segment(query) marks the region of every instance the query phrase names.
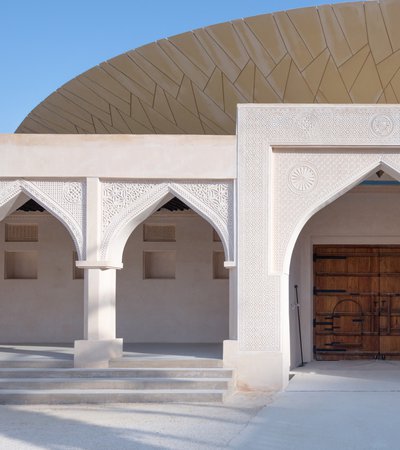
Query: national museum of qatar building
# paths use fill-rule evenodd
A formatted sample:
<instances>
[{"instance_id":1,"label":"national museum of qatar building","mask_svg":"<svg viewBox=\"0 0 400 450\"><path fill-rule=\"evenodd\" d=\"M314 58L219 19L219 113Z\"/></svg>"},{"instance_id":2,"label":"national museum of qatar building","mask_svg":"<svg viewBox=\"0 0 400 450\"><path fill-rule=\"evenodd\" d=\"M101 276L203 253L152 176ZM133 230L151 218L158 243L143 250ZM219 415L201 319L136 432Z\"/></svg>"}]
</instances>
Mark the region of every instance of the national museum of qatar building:
<instances>
[{"instance_id":1,"label":"national museum of qatar building","mask_svg":"<svg viewBox=\"0 0 400 450\"><path fill-rule=\"evenodd\" d=\"M290 368L312 360L400 358L400 168L400 1L381 0L318 6L256 16L211 26L164 39L110 59L71 80L46 98L25 119L13 135L0 135L0 312L0 344L72 344L75 368L101 368L122 355L125 344L218 344L223 351L223 365L233 369L236 388L249 390L281 390L288 384Z\"/></svg>"}]
</instances>

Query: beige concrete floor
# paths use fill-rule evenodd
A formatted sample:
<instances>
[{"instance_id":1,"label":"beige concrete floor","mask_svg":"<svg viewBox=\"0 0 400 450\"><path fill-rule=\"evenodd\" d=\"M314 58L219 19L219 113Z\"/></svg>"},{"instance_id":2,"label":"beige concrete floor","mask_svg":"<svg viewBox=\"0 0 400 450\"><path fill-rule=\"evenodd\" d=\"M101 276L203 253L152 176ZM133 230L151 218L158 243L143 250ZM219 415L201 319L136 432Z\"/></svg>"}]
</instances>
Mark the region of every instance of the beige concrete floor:
<instances>
[{"instance_id":1,"label":"beige concrete floor","mask_svg":"<svg viewBox=\"0 0 400 450\"><path fill-rule=\"evenodd\" d=\"M397 422L400 411L400 361L343 361L339 362L313 362L294 371L294 375L286 391L272 396L260 393L236 394L224 404L125 404L119 405L25 406L0 406L0 450L46 449L63 450L155 449L200 450L230 448L264 450L391 450L400 448L400 427ZM29 350L18 346L17 350L26 358L25 351ZM44 353L41 357L47 357L46 349L36 349ZM163 356L159 349L154 349L156 354Z\"/></svg>"},{"instance_id":2,"label":"beige concrete floor","mask_svg":"<svg viewBox=\"0 0 400 450\"><path fill-rule=\"evenodd\" d=\"M145 359L150 358L205 358L222 359L222 344L161 344L153 343L151 344L124 344L124 357ZM16 344L0 345L0 361L14 360L25 361L36 359L45 360L52 359L73 360L73 344L40 344L36 345L26 344Z\"/></svg>"},{"instance_id":3,"label":"beige concrete floor","mask_svg":"<svg viewBox=\"0 0 400 450\"><path fill-rule=\"evenodd\" d=\"M166 356L173 356L181 358L205 358L222 359L223 355L222 344L162 344L145 343L141 344L124 344L124 357L139 357L143 358L148 357L157 357L162 358Z\"/></svg>"},{"instance_id":4,"label":"beige concrete floor","mask_svg":"<svg viewBox=\"0 0 400 450\"><path fill-rule=\"evenodd\" d=\"M400 361L340 361L338 362L313 362L294 371L295 375L290 382L286 391L276 395L273 403L259 411L242 433L231 441L230 446L237 449L272 450L392 450L400 448L400 428L398 421L400 410Z\"/></svg>"},{"instance_id":5,"label":"beige concrete floor","mask_svg":"<svg viewBox=\"0 0 400 450\"><path fill-rule=\"evenodd\" d=\"M225 405L211 404L129 404L50 406L43 405L31 406L0 406L0 450L7 450L117 450L140 450L159 449L182 450L207 450L228 448L232 440L238 436L260 409L268 400L258 396L245 396L232 399Z\"/></svg>"}]
</instances>

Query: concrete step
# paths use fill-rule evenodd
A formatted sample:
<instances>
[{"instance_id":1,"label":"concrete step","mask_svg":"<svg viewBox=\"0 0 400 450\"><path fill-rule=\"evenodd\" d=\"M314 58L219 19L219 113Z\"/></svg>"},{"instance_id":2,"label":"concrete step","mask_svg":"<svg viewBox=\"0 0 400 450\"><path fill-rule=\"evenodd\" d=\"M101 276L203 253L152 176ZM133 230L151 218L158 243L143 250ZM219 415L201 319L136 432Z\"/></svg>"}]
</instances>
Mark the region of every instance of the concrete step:
<instances>
[{"instance_id":1,"label":"concrete step","mask_svg":"<svg viewBox=\"0 0 400 450\"><path fill-rule=\"evenodd\" d=\"M181 389L177 390L164 389L142 390L105 389L101 390L91 389L70 389L66 390L0 390L0 404L75 404L90 403L94 404L107 403L140 403L155 402L164 403L193 402L222 402L225 390L210 389L194 390Z\"/></svg>"},{"instance_id":2,"label":"concrete step","mask_svg":"<svg viewBox=\"0 0 400 450\"><path fill-rule=\"evenodd\" d=\"M13 360L0 360L0 368L40 368L44 369L49 368L73 368L73 360L61 359L52 359L54 358L48 360L44 359L35 359Z\"/></svg>"},{"instance_id":3,"label":"concrete step","mask_svg":"<svg viewBox=\"0 0 400 450\"><path fill-rule=\"evenodd\" d=\"M232 370L225 368L132 368L117 368L97 369L65 368L49 368L45 369L33 368L0 368L0 379L3 378L232 378Z\"/></svg>"},{"instance_id":4,"label":"concrete step","mask_svg":"<svg viewBox=\"0 0 400 450\"><path fill-rule=\"evenodd\" d=\"M192 389L209 390L211 389L224 390L228 389L232 378L131 378L127 379L107 378L90 378L86 379L80 378L14 378L10 379L6 378L0 378L0 394L5 390L78 390L94 390L104 389L108 390L112 389L123 390L151 390L166 389L171 390Z\"/></svg>"},{"instance_id":5,"label":"concrete step","mask_svg":"<svg viewBox=\"0 0 400 450\"><path fill-rule=\"evenodd\" d=\"M133 403L144 402L220 402L232 385L232 369L222 367L221 360L202 358L197 360L181 358L173 359L149 358L145 360L124 359L113 361L114 368L95 369L73 368L71 360L51 360L7 361L0 365L0 404L51 404L108 403L129 402Z\"/></svg>"},{"instance_id":6,"label":"concrete step","mask_svg":"<svg viewBox=\"0 0 400 450\"><path fill-rule=\"evenodd\" d=\"M110 368L223 368L223 360L212 358L156 358L122 357L109 362Z\"/></svg>"}]
</instances>

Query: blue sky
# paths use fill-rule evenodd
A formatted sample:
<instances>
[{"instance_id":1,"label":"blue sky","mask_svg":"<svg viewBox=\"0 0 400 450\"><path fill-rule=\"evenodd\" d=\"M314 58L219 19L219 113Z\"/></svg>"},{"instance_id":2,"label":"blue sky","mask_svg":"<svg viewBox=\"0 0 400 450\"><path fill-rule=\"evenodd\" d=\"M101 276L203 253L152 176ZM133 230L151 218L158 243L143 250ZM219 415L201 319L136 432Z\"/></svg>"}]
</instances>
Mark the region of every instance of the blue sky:
<instances>
[{"instance_id":1,"label":"blue sky","mask_svg":"<svg viewBox=\"0 0 400 450\"><path fill-rule=\"evenodd\" d=\"M314 0L132 0L0 0L0 133L12 133L32 109L52 92L70 79L101 62L129 50L161 38L209 25L229 20L276 11L316 5ZM346 0L337 0L328 3L342 3Z\"/></svg>"}]
</instances>

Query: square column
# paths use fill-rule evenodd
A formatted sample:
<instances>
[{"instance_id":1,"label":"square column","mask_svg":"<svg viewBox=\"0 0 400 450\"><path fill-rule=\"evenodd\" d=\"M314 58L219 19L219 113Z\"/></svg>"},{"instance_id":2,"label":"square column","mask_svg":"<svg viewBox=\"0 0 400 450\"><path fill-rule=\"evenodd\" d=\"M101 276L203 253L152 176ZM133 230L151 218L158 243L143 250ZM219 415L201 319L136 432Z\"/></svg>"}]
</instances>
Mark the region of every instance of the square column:
<instances>
[{"instance_id":1,"label":"square column","mask_svg":"<svg viewBox=\"0 0 400 450\"><path fill-rule=\"evenodd\" d=\"M270 155L271 150L265 130L265 124L259 117L259 109L238 107L238 142L237 221L237 274L238 336L237 341L228 341L224 343L224 363L235 367L237 388L245 390L278 391L284 389L288 382L287 344L286 309L281 300L287 290L287 276L274 271L271 262L271 254L273 246L273 238L270 227L273 211L271 200L271 183L273 172Z\"/></svg>"},{"instance_id":2,"label":"square column","mask_svg":"<svg viewBox=\"0 0 400 450\"><path fill-rule=\"evenodd\" d=\"M110 359L122 357L122 351L123 339L116 339L116 268L110 268L105 265L105 262L99 262L104 267L94 267L87 262L77 262L77 266L85 269L84 296L84 340L75 341L74 362L74 367L108 367Z\"/></svg>"},{"instance_id":3,"label":"square column","mask_svg":"<svg viewBox=\"0 0 400 450\"><path fill-rule=\"evenodd\" d=\"M99 261L99 253L101 242L101 219L102 215L101 190L101 181L97 178L88 178L86 184L86 261L77 261L76 266L85 270L84 290L84 340L74 341L74 367L108 367L110 359L121 357L123 340L116 338L116 270L122 268L122 264L105 261Z\"/></svg>"},{"instance_id":4,"label":"square column","mask_svg":"<svg viewBox=\"0 0 400 450\"><path fill-rule=\"evenodd\" d=\"M84 313L85 317L84 326L84 338L88 340L104 340L115 339L116 335L116 269L109 269L92 268L85 271L84 292Z\"/></svg>"}]
</instances>

